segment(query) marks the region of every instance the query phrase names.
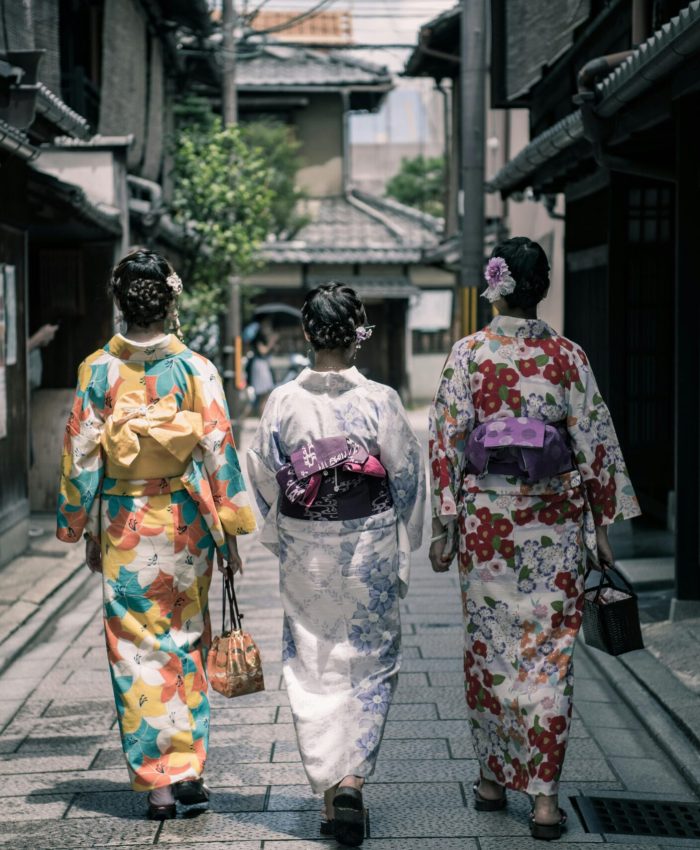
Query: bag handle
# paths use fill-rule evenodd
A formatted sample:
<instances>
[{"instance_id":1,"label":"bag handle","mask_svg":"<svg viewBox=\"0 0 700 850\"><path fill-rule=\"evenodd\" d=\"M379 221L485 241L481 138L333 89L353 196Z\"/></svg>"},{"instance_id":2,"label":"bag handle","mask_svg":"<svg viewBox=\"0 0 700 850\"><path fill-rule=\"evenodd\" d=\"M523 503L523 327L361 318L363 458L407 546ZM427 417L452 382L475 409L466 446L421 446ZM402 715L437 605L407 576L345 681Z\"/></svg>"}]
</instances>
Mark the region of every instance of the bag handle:
<instances>
[{"instance_id":1,"label":"bag handle","mask_svg":"<svg viewBox=\"0 0 700 850\"><path fill-rule=\"evenodd\" d=\"M601 572L600 578L593 601L597 603L602 592L605 588L620 589L612 579L611 574L623 585L622 589L629 593L629 595L636 599L637 595L629 581L615 565L607 562L603 562L604 568ZM592 571L592 567L588 566L584 576L584 583Z\"/></svg>"},{"instance_id":2,"label":"bag handle","mask_svg":"<svg viewBox=\"0 0 700 850\"><path fill-rule=\"evenodd\" d=\"M227 608L231 626L231 631L241 631L242 627L242 620L244 615L240 613L235 593L233 576L226 571L222 574L223 582L223 602L222 606L223 610L222 619L222 634L227 634L226 623Z\"/></svg>"}]
</instances>

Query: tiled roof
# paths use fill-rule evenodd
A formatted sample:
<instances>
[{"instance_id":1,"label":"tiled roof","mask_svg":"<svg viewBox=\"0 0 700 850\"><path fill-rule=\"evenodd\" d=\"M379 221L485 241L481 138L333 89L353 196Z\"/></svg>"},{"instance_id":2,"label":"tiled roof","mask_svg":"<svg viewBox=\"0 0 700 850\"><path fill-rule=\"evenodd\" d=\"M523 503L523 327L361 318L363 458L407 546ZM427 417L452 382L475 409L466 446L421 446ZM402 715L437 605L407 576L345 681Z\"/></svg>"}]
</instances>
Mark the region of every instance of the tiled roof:
<instances>
[{"instance_id":1,"label":"tiled roof","mask_svg":"<svg viewBox=\"0 0 700 850\"><path fill-rule=\"evenodd\" d=\"M42 83L38 83L37 109L46 119L71 136L84 140L90 138L90 128L86 119L67 105L62 99Z\"/></svg>"},{"instance_id":2,"label":"tiled roof","mask_svg":"<svg viewBox=\"0 0 700 850\"><path fill-rule=\"evenodd\" d=\"M359 86L390 86L393 80L387 68L344 56L340 56L333 52L328 53L278 44L249 44L245 49L250 51L249 56L241 49L237 70L237 87L244 90L266 87L278 88L332 86L346 87Z\"/></svg>"},{"instance_id":3,"label":"tiled roof","mask_svg":"<svg viewBox=\"0 0 700 850\"><path fill-rule=\"evenodd\" d=\"M26 160L31 160L38 157L39 151L29 140L25 133L24 133L12 125L0 119L0 149L8 151Z\"/></svg>"},{"instance_id":4,"label":"tiled roof","mask_svg":"<svg viewBox=\"0 0 700 850\"><path fill-rule=\"evenodd\" d=\"M122 228L119 209L105 204L97 204L90 201L82 188L72 183L61 180L53 175L34 167L32 171L32 180L41 186L45 195L53 200L59 201L70 207L77 218L99 228L102 232L116 236L122 234Z\"/></svg>"},{"instance_id":5,"label":"tiled roof","mask_svg":"<svg viewBox=\"0 0 700 850\"><path fill-rule=\"evenodd\" d=\"M406 62L404 72L405 76L432 76L436 67L442 69L449 60L444 57L431 56L422 50L422 45L432 48L438 47L443 51L453 52L454 47L445 43L460 39L459 35L461 12L461 4L457 4L426 23L419 29L418 44L414 49Z\"/></svg>"},{"instance_id":6,"label":"tiled roof","mask_svg":"<svg viewBox=\"0 0 700 850\"><path fill-rule=\"evenodd\" d=\"M692 55L700 53L700 0L694 0L690 4L642 44L612 72L596 85L596 103L594 110L597 115L608 118L625 108L630 101L642 94L664 76L675 70ZM486 191L508 193L527 187L540 166L551 161L562 151L571 147L585 137L582 110L576 110L535 138L494 176L486 185Z\"/></svg>"},{"instance_id":7,"label":"tiled roof","mask_svg":"<svg viewBox=\"0 0 700 850\"><path fill-rule=\"evenodd\" d=\"M310 202L307 214L313 219L291 241L267 242L261 252L263 259L270 263L371 263L375 264L420 263L425 250L435 247L439 243L440 221L396 202L357 192L347 197L326 198Z\"/></svg>"}]
</instances>

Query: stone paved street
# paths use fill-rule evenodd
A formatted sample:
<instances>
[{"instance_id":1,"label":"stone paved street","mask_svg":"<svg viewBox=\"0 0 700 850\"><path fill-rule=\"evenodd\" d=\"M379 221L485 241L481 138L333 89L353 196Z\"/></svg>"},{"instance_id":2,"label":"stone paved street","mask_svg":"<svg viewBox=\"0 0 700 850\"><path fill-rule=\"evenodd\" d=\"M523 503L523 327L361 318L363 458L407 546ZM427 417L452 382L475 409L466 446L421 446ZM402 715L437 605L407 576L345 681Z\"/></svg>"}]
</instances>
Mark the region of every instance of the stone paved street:
<instances>
[{"instance_id":1,"label":"stone paved street","mask_svg":"<svg viewBox=\"0 0 700 850\"><path fill-rule=\"evenodd\" d=\"M239 586L246 623L263 650L267 690L263 694L228 701L215 694L208 780L215 792L210 812L158 825L144 820L145 797L129 792L120 749L102 639L98 581L92 579L64 616L54 620L34 648L5 672L0 681L0 710L4 710L0 749L5 778L0 846L16 848L143 847L158 843L176 850L305 850L336 844L317 840L320 801L309 792L299 758L281 676L280 652L281 614L276 586L276 563L257 542L245 541L246 576ZM542 846L528 838L526 797L512 794L507 812L477 815L470 802L471 784L478 770L469 739L461 678L461 629L459 594L455 571L437 577L430 571L424 551L415 561L411 591L403 607L404 663L378 767L365 795L371 812L371 838L363 845L370 850L491 850ZM694 800L693 796L658 747L596 669L595 657L579 646L573 731L565 772L562 798L569 815L569 831L558 846L572 850L607 841L627 847L700 847L700 842L626 837L586 833L568 798L598 792L623 796ZM218 587L216 583L214 624L218 622Z\"/></svg>"}]
</instances>

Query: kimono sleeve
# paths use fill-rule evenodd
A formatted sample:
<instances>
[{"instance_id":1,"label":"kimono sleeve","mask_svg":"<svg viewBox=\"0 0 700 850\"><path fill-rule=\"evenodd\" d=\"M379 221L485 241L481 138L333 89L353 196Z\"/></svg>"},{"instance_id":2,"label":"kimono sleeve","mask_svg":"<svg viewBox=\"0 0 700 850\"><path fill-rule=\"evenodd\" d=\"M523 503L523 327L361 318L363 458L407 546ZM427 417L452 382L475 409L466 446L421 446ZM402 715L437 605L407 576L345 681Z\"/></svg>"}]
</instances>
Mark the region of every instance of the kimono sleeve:
<instances>
[{"instance_id":1,"label":"kimono sleeve","mask_svg":"<svg viewBox=\"0 0 700 850\"><path fill-rule=\"evenodd\" d=\"M280 447L277 394L273 391L265 407L253 443L247 454L247 466L249 478L255 495L257 505L263 517L267 517L279 494L279 487L275 474L285 464Z\"/></svg>"},{"instance_id":2,"label":"kimono sleeve","mask_svg":"<svg viewBox=\"0 0 700 850\"><path fill-rule=\"evenodd\" d=\"M414 551L420 548L423 534L426 490L424 462L420 444L411 427L400 399L395 390L389 390L389 394L380 413L377 440L379 447L381 464L387 469L389 487L397 514L407 533L410 550Z\"/></svg>"},{"instance_id":3,"label":"kimono sleeve","mask_svg":"<svg viewBox=\"0 0 700 850\"><path fill-rule=\"evenodd\" d=\"M98 496L104 473L104 466L101 448L101 437L104 424L104 389L99 379L106 378L106 366L94 365L85 360L79 367L77 385L64 436L57 513L57 538L63 542L72 543L79 541L85 533L97 538L100 532L99 511L100 500Z\"/></svg>"},{"instance_id":4,"label":"kimono sleeve","mask_svg":"<svg viewBox=\"0 0 700 850\"><path fill-rule=\"evenodd\" d=\"M203 436L200 442L204 472L222 528L229 535L240 535L255 532L256 524L246 490L233 437L228 407L219 373L210 361L206 361L202 376L195 377L195 411L201 413L203 422Z\"/></svg>"},{"instance_id":5,"label":"kimono sleeve","mask_svg":"<svg viewBox=\"0 0 700 850\"><path fill-rule=\"evenodd\" d=\"M466 441L474 425L475 414L468 373L471 350L462 339L453 348L444 366L435 398L430 411L430 425L429 456L431 476L432 515L442 520L443 526L456 519L459 496L464 470Z\"/></svg>"},{"instance_id":6,"label":"kimono sleeve","mask_svg":"<svg viewBox=\"0 0 700 850\"><path fill-rule=\"evenodd\" d=\"M620 520L632 518L640 514L638 502L625 464L609 410L600 393L594 376L585 354L579 349L572 356L571 383L569 391L567 425L572 441L576 462L583 479L591 512L596 525L608 525Z\"/></svg>"}]
</instances>

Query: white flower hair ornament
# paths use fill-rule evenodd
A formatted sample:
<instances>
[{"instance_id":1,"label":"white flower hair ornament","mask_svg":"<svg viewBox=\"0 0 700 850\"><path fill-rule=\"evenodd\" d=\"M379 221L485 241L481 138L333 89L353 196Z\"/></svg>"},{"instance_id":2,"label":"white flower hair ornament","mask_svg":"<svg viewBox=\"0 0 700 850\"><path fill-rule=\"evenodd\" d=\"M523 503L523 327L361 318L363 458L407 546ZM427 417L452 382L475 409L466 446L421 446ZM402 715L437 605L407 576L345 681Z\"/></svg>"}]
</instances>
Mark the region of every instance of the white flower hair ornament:
<instances>
[{"instance_id":1,"label":"white flower hair ornament","mask_svg":"<svg viewBox=\"0 0 700 850\"><path fill-rule=\"evenodd\" d=\"M481 295L485 298L492 304L501 298L512 293L516 287L516 281L512 276L505 260L501 257L492 257L488 262L484 276L487 283L487 287Z\"/></svg>"},{"instance_id":2,"label":"white flower hair ornament","mask_svg":"<svg viewBox=\"0 0 700 850\"><path fill-rule=\"evenodd\" d=\"M375 325L363 325L357 327L355 331L356 349L359 350L364 342L370 339L372 335Z\"/></svg>"},{"instance_id":3,"label":"white flower hair ornament","mask_svg":"<svg viewBox=\"0 0 700 850\"><path fill-rule=\"evenodd\" d=\"M183 285L181 279L177 274L173 272L166 279L166 285L173 291L174 297L168 309L167 317L170 325L170 332L174 334L180 341L183 341L183 335L181 329L177 304L177 299L183 290Z\"/></svg>"},{"instance_id":4,"label":"white flower hair ornament","mask_svg":"<svg viewBox=\"0 0 700 850\"><path fill-rule=\"evenodd\" d=\"M183 285L180 277L175 273L171 273L166 279L166 285L173 290L174 294L178 296L182 293L183 289Z\"/></svg>"}]
</instances>

